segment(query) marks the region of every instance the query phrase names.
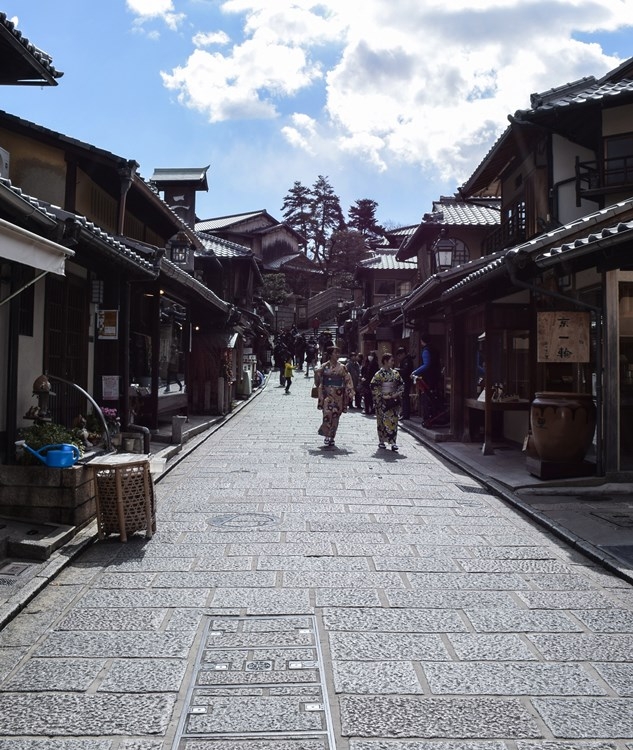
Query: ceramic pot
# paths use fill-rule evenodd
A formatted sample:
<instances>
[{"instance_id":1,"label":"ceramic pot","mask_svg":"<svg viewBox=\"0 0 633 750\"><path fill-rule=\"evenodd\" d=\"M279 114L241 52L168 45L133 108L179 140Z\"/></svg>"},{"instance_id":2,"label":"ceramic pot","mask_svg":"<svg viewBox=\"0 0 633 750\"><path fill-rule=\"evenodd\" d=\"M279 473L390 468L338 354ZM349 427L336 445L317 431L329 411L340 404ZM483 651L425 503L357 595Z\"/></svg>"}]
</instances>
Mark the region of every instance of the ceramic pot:
<instances>
[{"instance_id":1,"label":"ceramic pot","mask_svg":"<svg viewBox=\"0 0 633 750\"><path fill-rule=\"evenodd\" d=\"M538 457L543 461L560 462L581 462L592 442L596 423L596 408L592 395L583 393L547 392L537 392L530 408L530 420L532 436Z\"/></svg>"}]
</instances>

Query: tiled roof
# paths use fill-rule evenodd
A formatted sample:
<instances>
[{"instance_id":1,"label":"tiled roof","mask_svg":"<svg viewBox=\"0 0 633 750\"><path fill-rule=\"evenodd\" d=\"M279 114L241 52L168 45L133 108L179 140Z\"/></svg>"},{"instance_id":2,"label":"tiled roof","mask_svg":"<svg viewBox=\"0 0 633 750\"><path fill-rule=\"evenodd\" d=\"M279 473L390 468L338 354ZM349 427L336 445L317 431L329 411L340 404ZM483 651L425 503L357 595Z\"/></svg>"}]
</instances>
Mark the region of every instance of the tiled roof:
<instances>
[{"instance_id":1,"label":"tiled roof","mask_svg":"<svg viewBox=\"0 0 633 750\"><path fill-rule=\"evenodd\" d=\"M175 280L182 285L190 289L207 302L211 302L214 306L224 312L229 312L231 305L218 297L213 291L182 269L164 257L160 261L160 270L167 276Z\"/></svg>"},{"instance_id":2,"label":"tiled roof","mask_svg":"<svg viewBox=\"0 0 633 750\"><path fill-rule=\"evenodd\" d=\"M138 269L148 272L153 276L157 275L154 263L139 253L129 248L126 244L105 231L85 217L65 210L57 206L49 205L49 209L61 222L71 221L77 225L93 239L98 241L101 246L106 248L112 256L129 264Z\"/></svg>"},{"instance_id":3,"label":"tiled roof","mask_svg":"<svg viewBox=\"0 0 633 750\"><path fill-rule=\"evenodd\" d=\"M614 238L631 240L631 234L633 234L633 221L625 221L612 226L602 228L601 230L594 232L583 238L578 238L572 242L563 244L559 246L551 248L533 257L534 262L538 265L541 264L550 265L562 261L571 254L577 254L591 250L592 247L606 240ZM624 237L625 232L628 235Z\"/></svg>"},{"instance_id":4,"label":"tiled roof","mask_svg":"<svg viewBox=\"0 0 633 750\"><path fill-rule=\"evenodd\" d=\"M212 231L226 228L261 215L267 216L266 210L259 210L246 213L208 219L197 222L195 226L196 231Z\"/></svg>"},{"instance_id":5,"label":"tiled roof","mask_svg":"<svg viewBox=\"0 0 633 750\"><path fill-rule=\"evenodd\" d=\"M373 257L360 261L358 266L363 268L375 270L417 270L417 261L400 261L396 260L397 249L380 249L374 252Z\"/></svg>"},{"instance_id":6,"label":"tiled roof","mask_svg":"<svg viewBox=\"0 0 633 750\"><path fill-rule=\"evenodd\" d=\"M322 273L321 269L318 268L315 263L308 258L301 252L297 252L269 260L265 261L263 265L264 270L269 271L278 271L282 269L287 270L295 269L308 272L313 272Z\"/></svg>"},{"instance_id":7,"label":"tiled roof","mask_svg":"<svg viewBox=\"0 0 633 750\"><path fill-rule=\"evenodd\" d=\"M579 88L572 84L566 87L561 87L542 94L533 94L531 98L532 109L520 110L514 115L518 120L539 113L556 109L576 107L585 105L589 103L600 103L616 97L633 94L633 80L625 80L614 82L597 83L594 78L584 79L590 84Z\"/></svg>"},{"instance_id":8,"label":"tiled roof","mask_svg":"<svg viewBox=\"0 0 633 750\"><path fill-rule=\"evenodd\" d=\"M44 204L37 199L24 193L21 189L13 185L9 179L4 178L0 178L0 190L2 194L13 201L16 201L23 206L25 211L28 210L31 215L31 219L39 223L50 225L57 222L57 218L53 213L49 211L46 204Z\"/></svg>"},{"instance_id":9,"label":"tiled roof","mask_svg":"<svg viewBox=\"0 0 633 750\"><path fill-rule=\"evenodd\" d=\"M433 201L433 212L424 215L423 223L435 223L444 225L467 226L494 226L500 224L500 201L492 197L487 203L479 203L469 202L453 197L442 197L437 201Z\"/></svg>"},{"instance_id":10,"label":"tiled roof","mask_svg":"<svg viewBox=\"0 0 633 750\"><path fill-rule=\"evenodd\" d=\"M633 199L629 199L583 217L513 248L508 249L488 257L489 263L473 272L445 291L442 296L447 297L453 296L465 287L483 282L484 278L490 278L506 269L506 258L511 260L523 254L529 255L535 263L551 261L558 262L564 260L565 254L580 248L585 250L600 241L614 237L633 229L633 222L616 221L619 214L630 214L633 209ZM566 236L577 235L584 227L588 231L594 224L600 224L600 228L583 238L567 243L563 241ZM605 224L611 217L616 223L605 228ZM557 237L562 244L556 246Z\"/></svg>"},{"instance_id":11,"label":"tiled roof","mask_svg":"<svg viewBox=\"0 0 633 750\"><path fill-rule=\"evenodd\" d=\"M64 74L53 67L51 56L39 49L26 38L7 17L6 13L0 11L0 84L43 85L58 85L56 80Z\"/></svg>"},{"instance_id":12,"label":"tiled roof","mask_svg":"<svg viewBox=\"0 0 633 750\"><path fill-rule=\"evenodd\" d=\"M97 240L114 257L132 265L136 270L140 270L156 275L153 263L145 257L131 249L118 239L106 232L83 216L70 212L41 200L25 194L22 190L13 186L10 181L4 178L0 178L0 190L7 196L13 196L20 201L32 211L31 218L40 216L43 224L62 224L68 221L77 225L93 239Z\"/></svg>"},{"instance_id":13,"label":"tiled roof","mask_svg":"<svg viewBox=\"0 0 633 750\"><path fill-rule=\"evenodd\" d=\"M201 232L197 231L196 234L207 252L211 252L219 258L245 258L254 257L253 253L250 249L236 243Z\"/></svg>"}]
</instances>

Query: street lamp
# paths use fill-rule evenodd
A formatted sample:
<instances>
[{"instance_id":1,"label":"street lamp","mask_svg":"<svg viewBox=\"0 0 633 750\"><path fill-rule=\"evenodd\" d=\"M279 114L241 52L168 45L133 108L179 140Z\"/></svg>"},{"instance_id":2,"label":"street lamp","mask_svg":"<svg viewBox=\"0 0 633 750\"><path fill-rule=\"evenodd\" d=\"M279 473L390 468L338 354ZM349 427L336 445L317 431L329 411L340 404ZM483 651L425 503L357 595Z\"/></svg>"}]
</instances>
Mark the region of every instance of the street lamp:
<instances>
[{"instance_id":1,"label":"street lamp","mask_svg":"<svg viewBox=\"0 0 633 750\"><path fill-rule=\"evenodd\" d=\"M448 238L446 229L442 229L439 237L432 249L435 260L436 271L440 272L452 268L453 256L455 250L456 244L455 240Z\"/></svg>"},{"instance_id":2,"label":"street lamp","mask_svg":"<svg viewBox=\"0 0 633 750\"><path fill-rule=\"evenodd\" d=\"M168 243L170 260L175 264L188 271L193 271L194 249L187 235L184 231L180 231L170 239Z\"/></svg>"}]
</instances>

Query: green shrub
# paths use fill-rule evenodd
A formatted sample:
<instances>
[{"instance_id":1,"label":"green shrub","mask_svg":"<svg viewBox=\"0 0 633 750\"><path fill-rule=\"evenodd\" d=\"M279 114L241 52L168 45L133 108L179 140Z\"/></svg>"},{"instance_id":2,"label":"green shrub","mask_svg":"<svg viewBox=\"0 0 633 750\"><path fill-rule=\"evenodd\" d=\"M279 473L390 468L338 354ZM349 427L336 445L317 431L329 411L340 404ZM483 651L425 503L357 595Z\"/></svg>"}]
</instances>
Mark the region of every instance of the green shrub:
<instances>
[{"instance_id":1,"label":"green shrub","mask_svg":"<svg viewBox=\"0 0 633 750\"><path fill-rule=\"evenodd\" d=\"M70 429L58 424L50 422L51 423L36 423L29 427L20 429L19 432L19 438L25 441L28 446L36 451L47 445L67 443L75 445L79 450L81 456L84 452L84 445L82 437L82 431L79 429ZM43 465L38 459L25 449L23 449L19 462L24 465Z\"/></svg>"}]
</instances>

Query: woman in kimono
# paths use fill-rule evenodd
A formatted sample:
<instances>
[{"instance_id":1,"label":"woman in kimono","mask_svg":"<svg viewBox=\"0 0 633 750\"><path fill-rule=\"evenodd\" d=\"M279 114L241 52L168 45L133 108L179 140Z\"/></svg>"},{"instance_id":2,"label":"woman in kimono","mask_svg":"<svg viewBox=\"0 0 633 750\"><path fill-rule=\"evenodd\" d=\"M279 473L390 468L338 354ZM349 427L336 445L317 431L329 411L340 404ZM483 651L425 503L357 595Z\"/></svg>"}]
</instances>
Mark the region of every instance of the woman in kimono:
<instances>
[{"instance_id":1,"label":"woman in kimono","mask_svg":"<svg viewBox=\"0 0 633 750\"><path fill-rule=\"evenodd\" d=\"M376 421L379 442L378 446L381 450L386 448L386 444L390 444L392 451L398 451L397 438L398 421L402 397L404 390L404 383L398 371L393 369L394 357L388 352L381 357L381 367L371 380L371 389L376 411Z\"/></svg>"},{"instance_id":2,"label":"woman in kimono","mask_svg":"<svg viewBox=\"0 0 633 750\"><path fill-rule=\"evenodd\" d=\"M351 377L345 366L338 362L340 350L334 346L330 346L326 352L328 358L315 373L315 382L318 387L318 401L317 406L323 413L322 423L318 430L318 434L324 436L324 443L328 446L334 446L341 413L347 412L349 404L353 402L354 390Z\"/></svg>"}]
</instances>

